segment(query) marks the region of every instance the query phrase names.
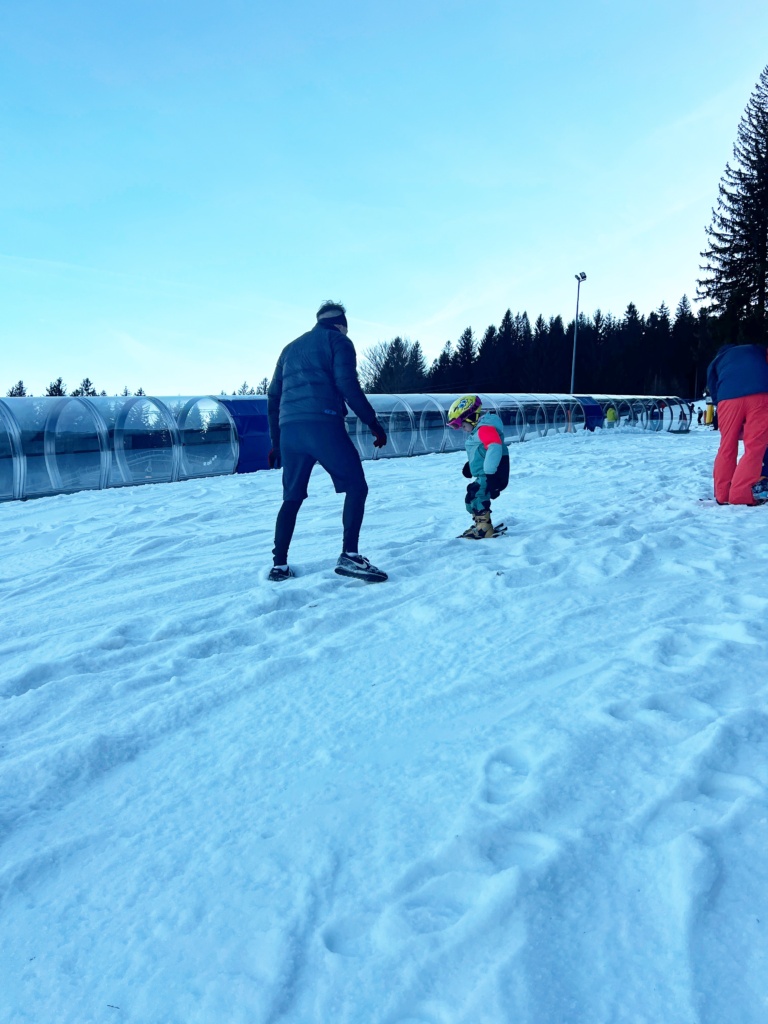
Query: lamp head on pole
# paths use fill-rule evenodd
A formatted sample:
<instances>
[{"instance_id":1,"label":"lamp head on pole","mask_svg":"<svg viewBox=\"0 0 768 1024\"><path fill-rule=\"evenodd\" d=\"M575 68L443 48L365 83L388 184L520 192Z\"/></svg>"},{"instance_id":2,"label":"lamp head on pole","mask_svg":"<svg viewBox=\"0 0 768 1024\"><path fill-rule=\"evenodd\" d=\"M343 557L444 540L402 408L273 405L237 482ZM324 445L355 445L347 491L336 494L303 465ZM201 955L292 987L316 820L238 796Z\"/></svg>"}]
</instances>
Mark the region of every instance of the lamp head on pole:
<instances>
[{"instance_id":1,"label":"lamp head on pole","mask_svg":"<svg viewBox=\"0 0 768 1024\"><path fill-rule=\"evenodd\" d=\"M580 282L581 282L585 281L587 277L586 273L582 272L575 274L575 279Z\"/></svg>"}]
</instances>

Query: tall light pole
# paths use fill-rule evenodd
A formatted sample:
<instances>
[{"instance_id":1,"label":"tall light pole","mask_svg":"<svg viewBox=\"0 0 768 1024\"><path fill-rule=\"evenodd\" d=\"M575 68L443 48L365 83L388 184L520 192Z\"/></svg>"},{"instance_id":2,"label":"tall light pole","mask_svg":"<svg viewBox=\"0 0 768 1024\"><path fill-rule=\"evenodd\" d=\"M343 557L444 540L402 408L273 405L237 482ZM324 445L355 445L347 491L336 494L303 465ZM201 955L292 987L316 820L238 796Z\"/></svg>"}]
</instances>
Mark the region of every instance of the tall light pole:
<instances>
[{"instance_id":1,"label":"tall light pole","mask_svg":"<svg viewBox=\"0 0 768 1024\"><path fill-rule=\"evenodd\" d=\"M577 282L577 294L576 315L574 325L573 354L572 359L572 368L570 388L570 394L574 394L575 371L578 325L580 285L585 280L587 276L583 271L575 275Z\"/></svg>"}]
</instances>

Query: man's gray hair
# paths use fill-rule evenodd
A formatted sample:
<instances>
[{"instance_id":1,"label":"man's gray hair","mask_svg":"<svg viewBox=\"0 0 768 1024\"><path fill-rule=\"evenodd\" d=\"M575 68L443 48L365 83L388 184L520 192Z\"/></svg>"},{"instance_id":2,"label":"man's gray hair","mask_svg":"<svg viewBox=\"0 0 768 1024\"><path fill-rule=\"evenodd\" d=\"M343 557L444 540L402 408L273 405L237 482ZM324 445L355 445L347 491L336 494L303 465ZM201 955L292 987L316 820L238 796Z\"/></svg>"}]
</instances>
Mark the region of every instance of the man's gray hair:
<instances>
[{"instance_id":1,"label":"man's gray hair","mask_svg":"<svg viewBox=\"0 0 768 1024\"><path fill-rule=\"evenodd\" d=\"M342 303L327 301L318 309L316 316L317 320L332 319L341 315L345 320L346 314L346 309Z\"/></svg>"}]
</instances>

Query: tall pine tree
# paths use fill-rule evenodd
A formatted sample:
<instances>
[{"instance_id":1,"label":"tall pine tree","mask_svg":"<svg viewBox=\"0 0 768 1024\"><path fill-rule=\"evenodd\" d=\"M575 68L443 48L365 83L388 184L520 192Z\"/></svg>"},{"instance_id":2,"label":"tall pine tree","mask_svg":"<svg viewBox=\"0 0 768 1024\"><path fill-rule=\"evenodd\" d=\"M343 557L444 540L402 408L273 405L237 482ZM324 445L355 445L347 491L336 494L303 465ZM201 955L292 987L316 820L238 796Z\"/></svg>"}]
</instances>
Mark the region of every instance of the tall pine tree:
<instances>
[{"instance_id":1,"label":"tall pine tree","mask_svg":"<svg viewBox=\"0 0 768 1024\"><path fill-rule=\"evenodd\" d=\"M687 295L683 295L676 309L672 332L671 356L673 372L673 382L670 388L670 393L686 397L691 396L698 398L697 369L700 363L700 340L697 329L696 318L693 313Z\"/></svg>"},{"instance_id":2,"label":"tall pine tree","mask_svg":"<svg viewBox=\"0 0 768 1024\"><path fill-rule=\"evenodd\" d=\"M81 382L79 386L72 391L72 396L77 397L83 396L88 397L94 397L98 394L90 379L86 376Z\"/></svg>"},{"instance_id":3,"label":"tall pine tree","mask_svg":"<svg viewBox=\"0 0 768 1024\"><path fill-rule=\"evenodd\" d=\"M474 369L476 350L474 335L471 327L467 327L461 335L457 343L452 364L455 375L455 386L459 391L470 392L474 385Z\"/></svg>"},{"instance_id":4,"label":"tall pine tree","mask_svg":"<svg viewBox=\"0 0 768 1024\"><path fill-rule=\"evenodd\" d=\"M749 340L765 340L767 323L768 275L768 65L762 72L739 124L734 149L734 166L727 164L719 185L719 195L707 233L708 247L700 254L706 262L699 268L705 273L697 283L697 297L710 301L712 312L725 316L730 335L734 341L739 324Z\"/></svg>"},{"instance_id":5,"label":"tall pine tree","mask_svg":"<svg viewBox=\"0 0 768 1024\"><path fill-rule=\"evenodd\" d=\"M66 396L67 392L67 389L60 375L56 380L51 382L46 389L45 394L47 396Z\"/></svg>"},{"instance_id":6,"label":"tall pine tree","mask_svg":"<svg viewBox=\"0 0 768 1024\"><path fill-rule=\"evenodd\" d=\"M475 385L478 391L487 393L495 391L502 390L500 368L498 354L498 335L495 325L490 325L486 330L478 347L475 368Z\"/></svg>"},{"instance_id":7,"label":"tall pine tree","mask_svg":"<svg viewBox=\"0 0 768 1024\"><path fill-rule=\"evenodd\" d=\"M438 358L434 360L428 374L428 385L430 390L436 392L451 392L453 388L452 365L453 353L452 344L449 339L445 344Z\"/></svg>"}]
</instances>

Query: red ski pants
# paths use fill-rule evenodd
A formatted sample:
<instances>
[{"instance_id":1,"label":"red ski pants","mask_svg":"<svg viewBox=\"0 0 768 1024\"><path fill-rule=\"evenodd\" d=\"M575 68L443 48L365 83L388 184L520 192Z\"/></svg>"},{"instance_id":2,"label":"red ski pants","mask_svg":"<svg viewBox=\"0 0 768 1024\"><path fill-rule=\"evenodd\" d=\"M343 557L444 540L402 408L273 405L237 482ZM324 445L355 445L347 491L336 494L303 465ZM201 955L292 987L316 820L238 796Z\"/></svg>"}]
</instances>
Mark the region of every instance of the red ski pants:
<instances>
[{"instance_id":1,"label":"red ski pants","mask_svg":"<svg viewBox=\"0 0 768 1024\"><path fill-rule=\"evenodd\" d=\"M759 393L739 398L724 400L718 403L718 423L721 436L713 470L715 495L718 502L732 504L755 505L751 489L761 476L762 462L768 446L768 393ZM744 452L737 465L739 439L744 441Z\"/></svg>"}]
</instances>

